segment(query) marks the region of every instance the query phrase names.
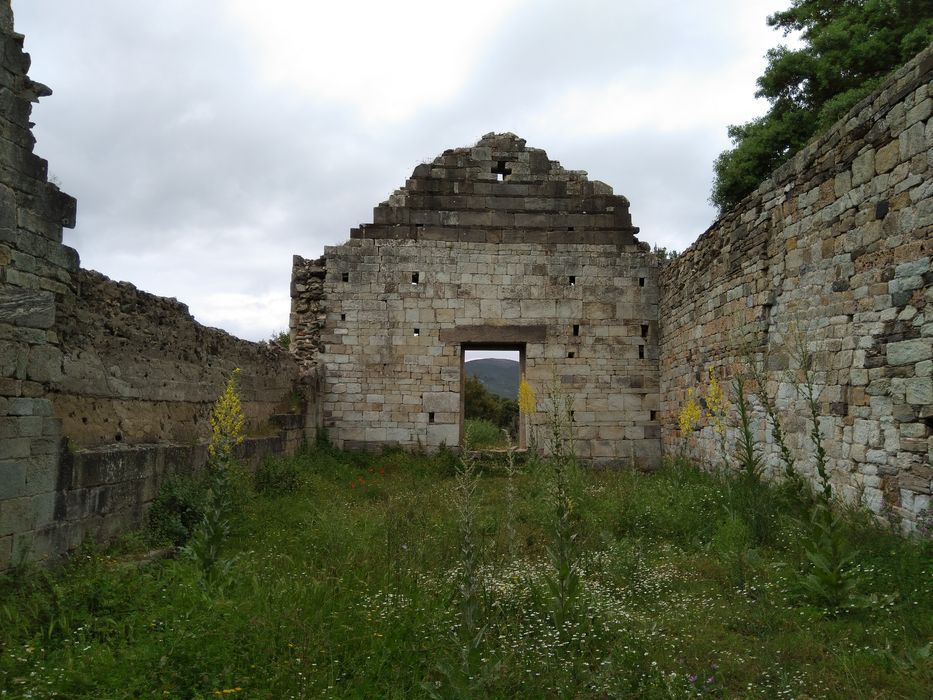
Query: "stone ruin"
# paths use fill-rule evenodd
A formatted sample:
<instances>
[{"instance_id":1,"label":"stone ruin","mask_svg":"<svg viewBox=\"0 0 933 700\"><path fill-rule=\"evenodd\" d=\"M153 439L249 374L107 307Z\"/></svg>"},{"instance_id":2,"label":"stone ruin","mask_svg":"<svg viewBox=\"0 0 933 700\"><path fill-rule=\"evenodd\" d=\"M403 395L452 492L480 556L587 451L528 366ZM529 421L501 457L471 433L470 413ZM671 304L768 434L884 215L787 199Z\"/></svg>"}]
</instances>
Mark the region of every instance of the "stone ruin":
<instances>
[{"instance_id":1,"label":"stone ruin","mask_svg":"<svg viewBox=\"0 0 933 700\"><path fill-rule=\"evenodd\" d=\"M626 199L579 171L567 170L513 134L488 134L472 147L450 150L424 165L340 246L327 247L319 259L294 258L289 352L265 343L250 343L194 322L185 306L80 268L77 252L62 244L62 228L75 225L76 201L48 182L46 162L34 155L30 104L51 91L30 80L22 36L14 33L9 0L0 2L0 571L23 559L44 560L67 552L86 538L106 539L138 523L166 477L204 468L211 406L233 368L239 367L250 436L239 455L248 463L295 450L323 427L337 444L352 448L457 446L462 439L463 352L473 348L516 350L542 405L546 386L554 384L572 400L580 455L594 462L651 468L666 454L683 451L704 464L718 463L718 440L708 425L686 441L676 428L679 408L712 366L723 381L741 371L749 356L762 366L801 469L812 478L814 469L802 401L796 391L794 339L801 336L812 355L824 438L836 493L898 521L906 532L929 524L933 447L933 46L921 53L710 228L674 262L662 263L635 236ZM755 421L770 475L781 469L758 405ZM529 416L524 436L544 417Z\"/></svg>"},{"instance_id":2,"label":"stone ruin","mask_svg":"<svg viewBox=\"0 0 933 700\"><path fill-rule=\"evenodd\" d=\"M540 393L554 381L572 398L579 455L597 461L632 461L653 466L660 458L658 347L658 258L635 239L627 200L599 181L589 181L584 172L567 170L513 134L487 134L473 147L449 150L429 164L418 165L404 186L374 210L374 222L352 230L348 244L326 248L322 260L294 259L291 326L295 352L301 363L322 366L322 424L337 445L354 448L390 445L436 447L460 445L462 437L463 352L474 348L518 350L525 377Z\"/></svg>"}]
</instances>

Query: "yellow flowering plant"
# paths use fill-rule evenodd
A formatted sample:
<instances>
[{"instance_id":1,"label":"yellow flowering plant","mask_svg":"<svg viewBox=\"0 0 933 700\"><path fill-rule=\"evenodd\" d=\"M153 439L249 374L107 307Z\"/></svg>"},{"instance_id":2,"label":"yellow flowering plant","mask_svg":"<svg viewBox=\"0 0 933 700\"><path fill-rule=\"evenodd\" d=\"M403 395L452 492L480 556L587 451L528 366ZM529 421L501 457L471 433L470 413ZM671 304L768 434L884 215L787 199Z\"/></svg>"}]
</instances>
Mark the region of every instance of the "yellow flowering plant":
<instances>
[{"instance_id":1,"label":"yellow flowering plant","mask_svg":"<svg viewBox=\"0 0 933 700\"><path fill-rule=\"evenodd\" d=\"M725 419L729 405L724 390L716 378L713 367L708 367L708 385L706 395L706 416L710 421L715 431L720 435L724 435L727 427Z\"/></svg>"},{"instance_id":2,"label":"yellow flowering plant","mask_svg":"<svg viewBox=\"0 0 933 700\"><path fill-rule=\"evenodd\" d=\"M695 398L695 392L692 387L688 389L687 400L681 409L679 416L679 425L681 433L685 438L691 434L698 423L700 419L701 415L700 407Z\"/></svg>"},{"instance_id":3,"label":"yellow flowering plant","mask_svg":"<svg viewBox=\"0 0 933 700\"><path fill-rule=\"evenodd\" d=\"M210 456L215 463L228 464L232 459L234 447L243 442L245 417L242 410L240 398L237 390L236 381L240 372L239 368L235 368L229 377L224 391L217 400L213 407L210 422L212 430L212 437L208 448Z\"/></svg>"},{"instance_id":4,"label":"yellow flowering plant","mask_svg":"<svg viewBox=\"0 0 933 700\"><path fill-rule=\"evenodd\" d=\"M518 393L518 403L520 414L527 419L537 411L537 401L535 393L529 382L528 382L523 374L520 378ZM536 444L534 428L529 424L527 428L531 436L530 440L532 453L536 453ZM530 423L526 419L525 423Z\"/></svg>"},{"instance_id":5,"label":"yellow flowering plant","mask_svg":"<svg viewBox=\"0 0 933 700\"><path fill-rule=\"evenodd\" d=\"M536 411L536 396L534 391L523 375L522 375L519 382L518 399L518 403L521 414L530 415Z\"/></svg>"},{"instance_id":6,"label":"yellow flowering plant","mask_svg":"<svg viewBox=\"0 0 933 700\"><path fill-rule=\"evenodd\" d=\"M708 382L705 401L706 405L706 415L719 439L719 444L724 466L728 466L728 455L726 446L727 424L726 418L729 407L729 403L724 390L715 375L713 367L708 367Z\"/></svg>"}]
</instances>

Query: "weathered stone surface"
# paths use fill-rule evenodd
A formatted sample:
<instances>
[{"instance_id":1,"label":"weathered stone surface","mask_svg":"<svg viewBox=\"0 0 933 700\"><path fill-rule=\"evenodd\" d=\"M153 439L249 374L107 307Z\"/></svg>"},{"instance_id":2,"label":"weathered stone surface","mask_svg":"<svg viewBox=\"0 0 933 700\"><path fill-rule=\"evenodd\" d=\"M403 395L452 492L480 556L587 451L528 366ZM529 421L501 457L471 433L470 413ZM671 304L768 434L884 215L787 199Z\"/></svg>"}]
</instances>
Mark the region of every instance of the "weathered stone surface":
<instances>
[{"instance_id":1,"label":"weathered stone surface","mask_svg":"<svg viewBox=\"0 0 933 700\"><path fill-rule=\"evenodd\" d=\"M790 445L804 466L810 458L806 404L798 397L799 362L790 362L794 382L770 359L802 345L811 355L830 469L838 492L853 497L862 492L875 509L896 504L907 528L913 527L929 498L915 478L903 478L900 487L880 489L879 476L894 477L920 463L928 466L930 449L925 420L933 411L930 404L933 330L927 331L933 294L930 258L933 247L933 190L931 183L933 136L929 101L933 49L928 49L892 77L862 106L801 152L712 227L661 273L661 418L663 446L670 451L685 449L698 459L714 464L718 461L718 438L705 419L698 434L686 445L677 428L677 416L689 389L700 386L710 365L722 379L744 371L748 350L764 370ZM781 464L770 434L765 433L766 461L778 476ZM753 286L761 297L748 294Z\"/></svg>"},{"instance_id":2,"label":"weathered stone surface","mask_svg":"<svg viewBox=\"0 0 933 700\"><path fill-rule=\"evenodd\" d=\"M896 366L898 365L915 364L933 357L933 339L925 339L922 338L891 343L887 344L887 360L888 364Z\"/></svg>"},{"instance_id":3,"label":"weathered stone surface","mask_svg":"<svg viewBox=\"0 0 933 700\"><path fill-rule=\"evenodd\" d=\"M65 552L88 534L106 537L140 521L144 505L155 496L155 477L169 467L190 471L204 464L209 411L234 366L241 368L240 387L250 431L275 434L249 441L242 457L249 461L273 452L294 451L302 440L305 424L316 425L313 371L299 387L299 368L294 359L278 347L247 342L195 323L181 303L140 292L130 285L115 283L96 273L79 270L77 252L61 244L63 227L75 226L76 201L47 182L47 163L32 153L30 102L51 92L25 75L29 62L22 50L22 38L13 35L9 0L0 0L0 249L0 571L24 551L37 560ZM126 451L126 444L145 442L201 443L197 450L161 446L140 448L145 458ZM115 444L89 462L71 455L75 448ZM311 417L275 422L271 418L287 409L301 413L309 405ZM72 442L60 461L62 428ZM81 471L92 462L103 471Z\"/></svg>"},{"instance_id":4,"label":"weathered stone surface","mask_svg":"<svg viewBox=\"0 0 933 700\"><path fill-rule=\"evenodd\" d=\"M461 351L476 346L522 349L527 379L542 396L555 375L572 397L581 424L604 438L578 442L581 456L602 461L638 456L653 466L661 454L654 411L607 407L607 385L611 376L620 394L639 392L647 384L657 394L657 258L635 241L626 199L613 195L608 185L588 181L583 171L568 171L512 134L487 134L475 147L449 150L428 167L418 166L404 187L375 209L374 222L353 230L348 244L326 248L324 258L311 262L296 256L293 269L291 331L302 366L324 363L323 422L336 444L362 446L369 442L433 447L460 442Z\"/></svg>"},{"instance_id":5,"label":"weathered stone surface","mask_svg":"<svg viewBox=\"0 0 933 700\"><path fill-rule=\"evenodd\" d=\"M55 316L54 295L45 291L33 289L26 289L5 284L0 284L0 323L9 323L13 325L35 328L50 328L54 320Z\"/></svg>"},{"instance_id":6,"label":"weathered stone surface","mask_svg":"<svg viewBox=\"0 0 933 700\"><path fill-rule=\"evenodd\" d=\"M907 380L905 399L907 404L933 404L933 379L928 375L926 376L920 376Z\"/></svg>"}]
</instances>

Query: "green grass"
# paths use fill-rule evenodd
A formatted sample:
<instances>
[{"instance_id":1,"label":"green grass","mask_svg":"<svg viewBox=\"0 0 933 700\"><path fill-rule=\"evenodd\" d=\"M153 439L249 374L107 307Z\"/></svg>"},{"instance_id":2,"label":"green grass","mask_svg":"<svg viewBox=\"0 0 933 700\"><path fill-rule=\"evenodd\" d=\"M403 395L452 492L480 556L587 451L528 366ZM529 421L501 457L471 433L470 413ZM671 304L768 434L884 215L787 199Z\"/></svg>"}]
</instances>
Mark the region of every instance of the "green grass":
<instances>
[{"instance_id":1,"label":"green grass","mask_svg":"<svg viewBox=\"0 0 933 700\"><path fill-rule=\"evenodd\" d=\"M489 420L474 418L464 420L464 428L468 448L476 450L498 448L506 448L508 440L502 429Z\"/></svg>"},{"instance_id":2,"label":"green grass","mask_svg":"<svg viewBox=\"0 0 933 700\"><path fill-rule=\"evenodd\" d=\"M324 449L269 468L258 480L263 492L245 498L222 556L234 558L228 583L220 589L203 586L196 563L183 557L138 567L133 561L142 537L127 538L121 550L81 550L64 570L51 575L31 569L0 580L0 698L166 698L469 697L520 698L578 697L611 698L751 697L922 698L931 684L930 656L923 650L933 635L933 582L930 544L898 538L855 514L842 519L843 537L858 553L854 575L862 592L891 596L840 615L815 606L796 591L807 566L806 545L812 540L805 508L774 489L761 489L675 465L653 475L606 471L585 473L571 486L580 589L573 614L557 629L553 622L548 553L554 529L547 468L532 463L516 481L513 519L519 547L511 557L505 532L506 478L498 471L480 478L473 531L479 550L480 615L484 627L473 678L458 678L463 640L459 634L461 545L452 456L415 456L394 452L369 457Z\"/></svg>"}]
</instances>

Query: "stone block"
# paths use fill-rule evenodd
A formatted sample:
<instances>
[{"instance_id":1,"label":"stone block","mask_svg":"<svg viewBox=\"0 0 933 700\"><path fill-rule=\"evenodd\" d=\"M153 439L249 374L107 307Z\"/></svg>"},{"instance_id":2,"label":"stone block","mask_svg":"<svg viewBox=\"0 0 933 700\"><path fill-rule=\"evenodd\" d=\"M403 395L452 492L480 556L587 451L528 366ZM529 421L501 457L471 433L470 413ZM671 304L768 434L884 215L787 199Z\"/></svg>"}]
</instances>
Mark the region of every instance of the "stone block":
<instances>
[{"instance_id":1,"label":"stone block","mask_svg":"<svg viewBox=\"0 0 933 700\"><path fill-rule=\"evenodd\" d=\"M27 467L24 460L4 460L0 462L0 501L21 497L27 495L27 482L26 477Z\"/></svg>"},{"instance_id":2,"label":"stone block","mask_svg":"<svg viewBox=\"0 0 933 700\"><path fill-rule=\"evenodd\" d=\"M875 168L878 174L890 172L899 162L900 149L899 142L895 140L891 142L877 151L875 159Z\"/></svg>"},{"instance_id":3,"label":"stone block","mask_svg":"<svg viewBox=\"0 0 933 700\"><path fill-rule=\"evenodd\" d=\"M909 278L923 275L930 270L930 257L922 257L904 263L898 264L895 268L895 278Z\"/></svg>"},{"instance_id":4,"label":"stone block","mask_svg":"<svg viewBox=\"0 0 933 700\"><path fill-rule=\"evenodd\" d=\"M886 355L888 364L895 366L918 363L933 358L933 339L923 338L902 341L888 344L886 348Z\"/></svg>"},{"instance_id":5,"label":"stone block","mask_svg":"<svg viewBox=\"0 0 933 700\"><path fill-rule=\"evenodd\" d=\"M21 497L0 501L0 537L26 532L33 529L35 522L35 518L32 507L32 499L28 497Z\"/></svg>"},{"instance_id":6,"label":"stone block","mask_svg":"<svg viewBox=\"0 0 933 700\"><path fill-rule=\"evenodd\" d=\"M914 106L907 110L906 115L906 126L909 127L918 122L926 121L931 116L931 107L933 107L933 100L928 97L917 102Z\"/></svg>"},{"instance_id":7,"label":"stone block","mask_svg":"<svg viewBox=\"0 0 933 700\"><path fill-rule=\"evenodd\" d=\"M856 157L853 162L852 169L852 186L855 187L870 181L875 175L875 149L871 148Z\"/></svg>"},{"instance_id":8,"label":"stone block","mask_svg":"<svg viewBox=\"0 0 933 700\"><path fill-rule=\"evenodd\" d=\"M922 151L926 148L925 131L925 124L917 122L900 133L899 138L899 152L901 161L906 161Z\"/></svg>"},{"instance_id":9,"label":"stone block","mask_svg":"<svg viewBox=\"0 0 933 700\"><path fill-rule=\"evenodd\" d=\"M933 378L928 376L924 377L917 377L906 380L906 393L905 400L907 404L933 404Z\"/></svg>"},{"instance_id":10,"label":"stone block","mask_svg":"<svg viewBox=\"0 0 933 700\"><path fill-rule=\"evenodd\" d=\"M459 425L455 424L447 424L441 425L436 424L427 426L427 444L432 447L438 447L442 445L449 447L453 447L459 444Z\"/></svg>"},{"instance_id":11,"label":"stone block","mask_svg":"<svg viewBox=\"0 0 933 700\"><path fill-rule=\"evenodd\" d=\"M0 439L0 460L18 460L28 458L30 454L30 450L31 442L30 438L16 437L18 438L10 438Z\"/></svg>"},{"instance_id":12,"label":"stone block","mask_svg":"<svg viewBox=\"0 0 933 700\"><path fill-rule=\"evenodd\" d=\"M28 289L7 285L0 285L0 323L9 323L13 325L44 329L50 328L54 322L55 316L54 294L46 291L35 289Z\"/></svg>"},{"instance_id":13,"label":"stone block","mask_svg":"<svg viewBox=\"0 0 933 700\"><path fill-rule=\"evenodd\" d=\"M50 345L44 346L34 346L30 350L26 368L26 378L34 381L46 383L60 381L62 377L62 353L57 347Z\"/></svg>"},{"instance_id":14,"label":"stone block","mask_svg":"<svg viewBox=\"0 0 933 700\"><path fill-rule=\"evenodd\" d=\"M43 418L36 416L19 416L17 417L4 417L0 418L0 439L11 438L21 438L36 437L42 435L43 425Z\"/></svg>"},{"instance_id":15,"label":"stone block","mask_svg":"<svg viewBox=\"0 0 933 700\"><path fill-rule=\"evenodd\" d=\"M449 413L459 413L460 409L460 394L452 391L446 392L425 392L423 395L423 405L425 413L429 412L440 413L444 412Z\"/></svg>"}]
</instances>

